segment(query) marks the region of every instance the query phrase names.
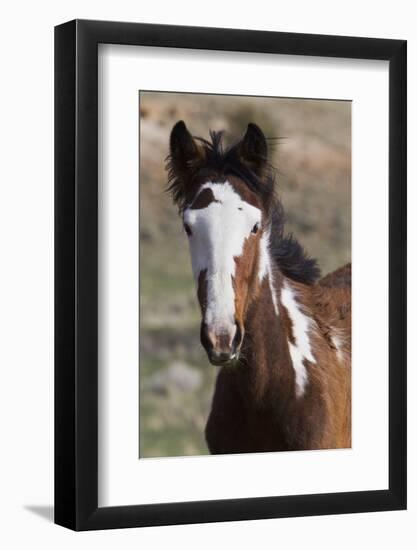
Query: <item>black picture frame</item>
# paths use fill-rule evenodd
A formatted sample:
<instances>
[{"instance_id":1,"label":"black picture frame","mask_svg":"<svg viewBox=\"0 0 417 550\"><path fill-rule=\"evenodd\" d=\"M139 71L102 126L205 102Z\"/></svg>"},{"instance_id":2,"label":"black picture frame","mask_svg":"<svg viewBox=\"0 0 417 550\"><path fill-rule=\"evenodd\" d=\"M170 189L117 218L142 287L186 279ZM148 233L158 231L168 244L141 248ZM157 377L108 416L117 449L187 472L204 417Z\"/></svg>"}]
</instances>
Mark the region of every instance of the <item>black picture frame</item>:
<instances>
[{"instance_id":1,"label":"black picture frame","mask_svg":"<svg viewBox=\"0 0 417 550\"><path fill-rule=\"evenodd\" d=\"M406 509L406 41L212 28L203 28L97 21L75 20L55 27L55 523L76 530L84 530L332 514ZM98 322L98 249L98 45L102 43L330 57L382 60L389 60L389 489L329 494L315 494L129 506L98 507L98 352L97 348Z\"/></svg>"}]
</instances>

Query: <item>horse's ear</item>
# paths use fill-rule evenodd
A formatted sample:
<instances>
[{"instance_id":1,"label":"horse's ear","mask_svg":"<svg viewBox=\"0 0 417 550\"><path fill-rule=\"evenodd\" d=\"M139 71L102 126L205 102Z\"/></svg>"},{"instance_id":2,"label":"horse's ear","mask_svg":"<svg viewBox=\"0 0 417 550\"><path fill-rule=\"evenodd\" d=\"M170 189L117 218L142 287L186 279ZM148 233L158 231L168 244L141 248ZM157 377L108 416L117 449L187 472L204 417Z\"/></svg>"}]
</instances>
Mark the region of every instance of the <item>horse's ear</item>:
<instances>
[{"instance_id":1,"label":"horse's ear","mask_svg":"<svg viewBox=\"0 0 417 550\"><path fill-rule=\"evenodd\" d=\"M268 152L268 148L266 139L261 129L255 123L249 123L245 134L239 146L238 151L241 161L247 163L253 171L259 175L261 174L267 162Z\"/></svg>"},{"instance_id":2,"label":"horse's ear","mask_svg":"<svg viewBox=\"0 0 417 550\"><path fill-rule=\"evenodd\" d=\"M179 120L174 126L171 132L170 139L170 160L172 168L176 175L177 176L183 176L188 172L192 170L201 162L203 155L201 148L196 143L186 126L183 120Z\"/></svg>"}]
</instances>

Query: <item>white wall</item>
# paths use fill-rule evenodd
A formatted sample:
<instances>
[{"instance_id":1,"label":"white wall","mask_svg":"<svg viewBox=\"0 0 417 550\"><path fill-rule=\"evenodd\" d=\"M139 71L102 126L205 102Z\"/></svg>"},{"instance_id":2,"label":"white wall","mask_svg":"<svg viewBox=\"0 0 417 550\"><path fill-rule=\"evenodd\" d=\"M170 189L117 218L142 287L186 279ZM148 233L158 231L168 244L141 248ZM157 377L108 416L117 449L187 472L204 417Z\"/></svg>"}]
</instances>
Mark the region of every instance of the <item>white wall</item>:
<instances>
[{"instance_id":1,"label":"white wall","mask_svg":"<svg viewBox=\"0 0 417 550\"><path fill-rule=\"evenodd\" d=\"M271 30L401 38L409 40L409 182L409 204L416 206L416 105L417 28L412 1L384 2L287 1L227 2L223 0L188 4L183 0L142 2L85 0L24 2L16 0L4 5L2 11L0 113L1 150L0 173L0 241L1 245L0 294L1 373L0 390L1 445L0 456L0 540L4 548L42 547L47 548L90 548L92 544L105 548L117 546L125 548L204 548L236 546L247 548L271 545L344 549L358 546L414 548L417 540L416 454L416 292L412 286L409 291L410 319L409 426L409 512L262 521L226 524L168 527L75 534L52 524L44 516L51 516L53 457L53 89L53 26L75 17L126 21L248 28ZM409 221L410 281L417 281L416 246L416 210Z\"/></svg>"}]
</instances>

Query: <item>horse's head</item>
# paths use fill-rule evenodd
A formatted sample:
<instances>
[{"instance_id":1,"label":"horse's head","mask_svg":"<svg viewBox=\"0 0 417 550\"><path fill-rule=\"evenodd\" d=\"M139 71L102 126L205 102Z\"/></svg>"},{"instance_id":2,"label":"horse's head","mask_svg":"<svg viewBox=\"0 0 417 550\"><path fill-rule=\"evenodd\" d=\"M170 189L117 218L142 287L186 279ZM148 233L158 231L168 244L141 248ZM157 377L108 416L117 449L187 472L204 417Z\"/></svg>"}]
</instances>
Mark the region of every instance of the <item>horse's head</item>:
<instances>
[{"instance_id":1,"label":"horse's head","mask_svg":"<svg viewBox=\"0 0 417 550\"><path fill-rule=\"evenodd\" d=\"M201 340L211 362L217 365L229 364L237 361L245 332L245 320L249 305L258 293L260 285L268 270L269 214L273 183L269 175L267 160L267 142L263 133L255 124L249 124L243 139L229 149L223 150L221 133L211 133L212 142L193 137L181 120L172 129L170 140L169 173L170 187L174 200L179 206L189 244L193 271L197 286L197 293L202 313Z\"/></svg>"}]
</instances>

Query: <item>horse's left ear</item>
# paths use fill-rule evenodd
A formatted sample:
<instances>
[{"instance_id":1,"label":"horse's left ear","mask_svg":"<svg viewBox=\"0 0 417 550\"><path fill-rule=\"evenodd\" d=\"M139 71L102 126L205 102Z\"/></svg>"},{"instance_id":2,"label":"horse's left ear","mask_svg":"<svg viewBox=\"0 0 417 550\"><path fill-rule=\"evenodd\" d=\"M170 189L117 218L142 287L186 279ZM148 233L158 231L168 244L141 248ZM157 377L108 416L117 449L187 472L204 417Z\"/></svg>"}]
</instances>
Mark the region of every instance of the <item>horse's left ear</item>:
<instances>
[{"instance_id":1,"label":"horse's left ear","mask_svg":"<svg viewBox=\"0 0 417 550\"><path fill-rule=\"evenodd\" d=\"M249 165L252 170L259 175L261 173L267 162L268 150L267 142L265 136L260 128L255 123L249 123L245 134L239 146L238 152L241 160Z\"/></svg>"}]
</instances>

